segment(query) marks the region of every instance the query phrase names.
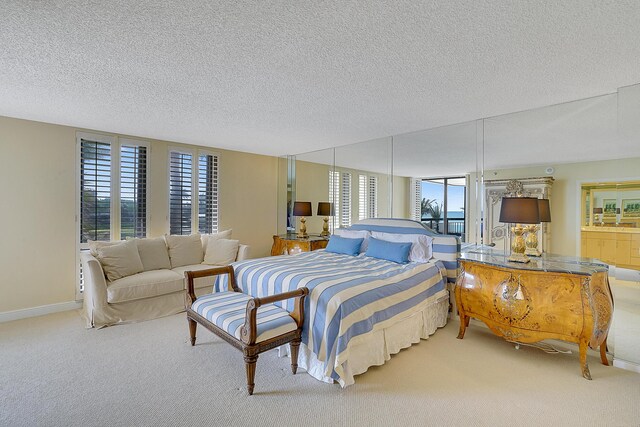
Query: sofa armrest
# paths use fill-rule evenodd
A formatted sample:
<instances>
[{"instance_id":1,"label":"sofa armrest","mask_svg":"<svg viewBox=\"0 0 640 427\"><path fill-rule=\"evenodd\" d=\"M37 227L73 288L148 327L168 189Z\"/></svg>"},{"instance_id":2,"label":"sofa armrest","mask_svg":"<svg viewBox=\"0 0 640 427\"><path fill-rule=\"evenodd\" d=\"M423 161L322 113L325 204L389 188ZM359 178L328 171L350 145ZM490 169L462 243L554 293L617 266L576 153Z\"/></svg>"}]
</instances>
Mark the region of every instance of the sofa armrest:
<instances>
[{"instance_id":1,"label":"sofa armrest","mask_svg":"<svg viewBox=\"0 0 640 427\"><path fill-rule=\"evenodd\" d=\"M248 259L249 259L250 250L250 246L248 245L240 244L239 246L238 253L236 259L236 261L242 261Z\"/></svg>"},{"instance_id":2,"label":"sofa armrest","mask_svg":"<svg viewBox=\"0 0 640 427\"><path fill-rule=\"evenodd\" d=\"M92 326L94 317L94 311L107 306L107 284L104 272L100 263L89 251L80 253L84 285L84 308L88 323Z\"/></svg>"}]
</instances>

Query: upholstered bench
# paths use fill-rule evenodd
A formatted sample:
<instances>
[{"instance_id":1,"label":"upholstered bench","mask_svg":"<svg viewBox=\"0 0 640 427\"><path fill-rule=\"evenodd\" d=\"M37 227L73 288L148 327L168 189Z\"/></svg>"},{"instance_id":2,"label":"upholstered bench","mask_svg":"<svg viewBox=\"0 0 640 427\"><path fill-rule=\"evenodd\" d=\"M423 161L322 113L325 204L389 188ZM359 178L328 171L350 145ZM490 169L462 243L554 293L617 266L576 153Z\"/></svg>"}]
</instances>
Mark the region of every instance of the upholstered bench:
<instances>
[{"instance_id":1,"label":"upholstered bench","mask_svg":"<svg viewBox=\"0 0 640 427\"><path fill-rule=\"evenodd\" d=\"M248 395L253 395L256 362L258 358L258 354L289 342L291 353L291 368L294 375L297 370L298 351L301 340L301 333L304 316L304 300L308 292L308 288L301 288L295 291L259 298L253 298L241 292L236 283L233 267L228 266L198 271L184 272L187 284L186 309L191 341L191 346L195 345L196 337L196 328L198 323L243 352L246 369ZM233 291L212 293L196 298L194 290L194 279L203 277L220 275L228 274L230 287ZM272 302L295 298L294 311L290 313Z\"/></svg>"}]
</instances>

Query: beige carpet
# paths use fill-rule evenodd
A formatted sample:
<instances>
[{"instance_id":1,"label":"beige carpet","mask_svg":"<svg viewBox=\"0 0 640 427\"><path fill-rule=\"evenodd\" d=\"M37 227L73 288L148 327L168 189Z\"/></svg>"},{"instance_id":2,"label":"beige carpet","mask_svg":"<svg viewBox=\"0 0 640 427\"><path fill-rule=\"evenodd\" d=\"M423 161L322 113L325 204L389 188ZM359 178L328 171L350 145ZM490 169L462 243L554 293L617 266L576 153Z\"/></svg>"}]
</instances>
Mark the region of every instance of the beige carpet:
<instances>
[{"instance_id":1,"label":"beige carpet","mask_svg":"<svg viewBox=\"0 0 640 427\"><path fill-rule=\"evenodd\" d=\"M151 321L96 330L84 330L78 312L68 312L0 324L0 426L25 426L248 425L454 425L468 426L525 425L591 425L640 426L640 375L600 364L595 354L588 358L594 381L581 378L577 354L548 354L526 346L518 350L480 326L471 325L464 340L456 340L458 321L452 321L428 340L403 351L381 367L374 368L356 378L356 384L346 389L319 382L305 373L291 375L287 359L279 359L274 351L261 356L258 362L255 396L249 397L245 391L244 366L239 352L203 329L199 329L199 345L193 348L187 343L187 326L184 314Z\"/></svg>"}]
</instances>

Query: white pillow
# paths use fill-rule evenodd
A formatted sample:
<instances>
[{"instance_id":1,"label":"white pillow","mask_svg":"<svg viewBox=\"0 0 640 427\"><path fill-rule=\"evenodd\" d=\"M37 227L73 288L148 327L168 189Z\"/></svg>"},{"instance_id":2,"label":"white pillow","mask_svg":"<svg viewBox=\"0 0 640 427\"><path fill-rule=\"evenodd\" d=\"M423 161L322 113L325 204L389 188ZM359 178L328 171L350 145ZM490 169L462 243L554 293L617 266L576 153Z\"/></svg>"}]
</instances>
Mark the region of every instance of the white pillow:
<instances>
[{"instance_id":1,"label":"white pillow","mask_svg":"<svg viewBox=\"0 0 640 427\"><path fill-rule=\"evenodd\" d=\"M137 246L135 241L124 241L117 244L99 247L97 249L97 257L101 264L109 281L112 282L121 278L142 272L143 270L143 265L139 256Z\"/></svg>"},{"instance_id":2,"label":"white pillow","mask_svg":"<svg viewBox=\"0 0 640 427\"><path fill-rule=\"evenodd\" d=\"M150 238L134 239L137 245L138 252L144 268L144 271L148 271L162 269L170 269L171 267L168 251L165 240L161 237L157 238Z\"/></svg>"},{"instance_id":3,"label":"white pillow","mask_svg":"<svg viewBox=\"0 0 640 427\"><path fill-rule=\"evenodd\" d=\"M235 261L237 257L239 246L239 240L234 240L217 238L215 239L209 239L205 257L203 264L216 265L228 265Z\"/></svg>"},{"instance_id":4,"label":"white pillow","mask_svg":"<svg viewBox=\"0 0 640 427\"><path fill-rule=\"evenodd\" d=\"M360 248L360 253L366 252L371 234L371 232L367 230L355 230L341 229L339 228L334 230L334 235L346 238L357 239L361 238L364 239L362 244Z\"/></svg>"},{"instance_id":5,"label":"white pillow","mask_svg":"<svg viewBox=\"0 0 640 427\"><path fill-rule=\"evenodd\" d=\"M228 229L217 233L205 234L201 234L203 251L206 252L207 247L209 239L211 238L218 239L220 238L225 239L231 239L232 229Z\"/></svg>"},{"instance_id":6,"label":"white pillow","mask_svg":"<svg viewBox=\"0 0 640 427\"><path fill-rule=\"evenodd\" d=\"M193 234L191 235L165 235L171 264L171 268L174 268L187 265L202 264L204 257L200 234Z\"/></svg>"},{"instance_id":7,"label":"white pillow","mask_svg":"<svg viewBox=\"0 0 640 427\"><path fill-rule=\"evenodd\" d=\"M388 233L372 231L371 233L372 237L383 240L393 242L408 242L412 243L409 259L410 262L428 262L432 257L432 246L433 238L429 236L420 234L404 234Z\"/></svg>"},{"instance_id":8,"label":"white pillow","mask_svg":"<svg viewBox=\"0 0 640 427\"><path fill-rule=\"evenodd\" d=\"M88 240L87 242L92 256L97 257L98 253L98 249L102 247L111 246L119 244L123 242L123 240L117 241L98 241Z\"/></svg>"}]
</instances>

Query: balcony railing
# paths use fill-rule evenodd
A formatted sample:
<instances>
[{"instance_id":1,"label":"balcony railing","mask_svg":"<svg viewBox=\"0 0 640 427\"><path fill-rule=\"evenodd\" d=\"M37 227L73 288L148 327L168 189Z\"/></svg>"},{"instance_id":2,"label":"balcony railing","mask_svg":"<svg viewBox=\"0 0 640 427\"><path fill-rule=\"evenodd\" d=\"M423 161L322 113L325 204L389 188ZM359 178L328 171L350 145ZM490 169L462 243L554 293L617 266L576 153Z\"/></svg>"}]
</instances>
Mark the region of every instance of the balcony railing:
<instances>
[{"instance_id":1,"label":"balcony railing","mask_svg":"<svg viewBox=\"0 0 640 427\"><path fill-rule=\"evenodd\" d=\"M421 222L438 233L443 234L456 235L464 238L465 232L465 218L455 219L447 219L446 227L443 219L425 219L423 218Z\"/></svg>"}]
</instances>

